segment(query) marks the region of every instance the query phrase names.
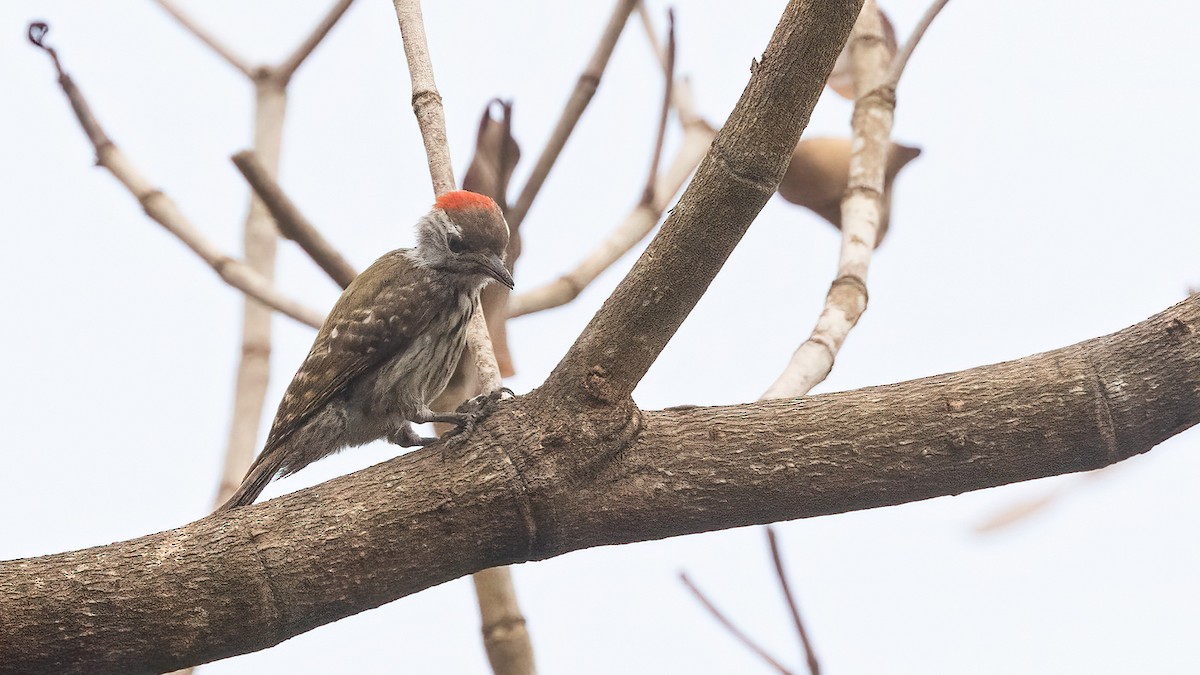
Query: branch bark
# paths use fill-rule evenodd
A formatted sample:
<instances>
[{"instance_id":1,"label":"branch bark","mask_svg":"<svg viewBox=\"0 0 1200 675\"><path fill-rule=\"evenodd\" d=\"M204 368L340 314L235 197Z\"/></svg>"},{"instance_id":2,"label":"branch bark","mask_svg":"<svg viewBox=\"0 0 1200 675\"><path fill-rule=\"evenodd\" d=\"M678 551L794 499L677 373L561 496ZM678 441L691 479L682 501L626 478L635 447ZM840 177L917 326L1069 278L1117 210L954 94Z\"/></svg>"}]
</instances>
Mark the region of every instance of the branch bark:
<instances>
[{"instance_id":1,"label":"branch bark","mask_svg":"<svg viewBox=\"0 0 1200 675\"><path fill-rule=\"evenodd\" d=\"M903 383L798 399L636 414L626 434L610 433L612 411L604 408L565 422L535 394L501 403L453 453L435 445L299 492L158 534L95 548L0 564L0 662L17 672L154 672L260 649L320 625L488 567L551 557L573 550L898 504L1025 480L1098 468L1141 453L1200 421L1200 297L1194 297L1123 331L1024 359Z\"/></svg>"}]
</instances>

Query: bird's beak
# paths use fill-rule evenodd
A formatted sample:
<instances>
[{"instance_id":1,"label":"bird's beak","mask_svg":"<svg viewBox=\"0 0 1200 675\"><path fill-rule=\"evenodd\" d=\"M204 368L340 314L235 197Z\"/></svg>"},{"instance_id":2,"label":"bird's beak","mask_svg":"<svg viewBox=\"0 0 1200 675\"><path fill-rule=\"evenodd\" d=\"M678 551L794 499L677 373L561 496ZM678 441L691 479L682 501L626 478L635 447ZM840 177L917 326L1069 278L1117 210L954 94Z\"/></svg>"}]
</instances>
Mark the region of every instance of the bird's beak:
<instances>
[{"instance_id":1,"label":"bird's beak","mask_svg":"<svg viewBox=\"0 0 1200 675\"><path fill-rule=\"evenodd\" d=\"M514 289L514 281L501 258L497 255L492 254L484 257L480 265L483 272L489 276L510 289Z\"/></svg>"}]
</instances>

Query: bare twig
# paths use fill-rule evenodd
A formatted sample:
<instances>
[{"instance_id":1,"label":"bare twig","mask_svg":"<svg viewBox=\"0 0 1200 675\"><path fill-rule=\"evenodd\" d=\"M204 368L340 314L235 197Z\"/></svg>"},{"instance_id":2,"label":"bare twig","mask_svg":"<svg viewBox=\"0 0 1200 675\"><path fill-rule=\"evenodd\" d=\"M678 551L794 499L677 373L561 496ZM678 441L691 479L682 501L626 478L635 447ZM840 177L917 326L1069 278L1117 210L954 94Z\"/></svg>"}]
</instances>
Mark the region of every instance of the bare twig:
<instances>
[{"instance_id":1,"label":"bare twig","mask_svg":"<svg viewBox=\"0 0 1200 675\"><path fill-rule=\"evenodd\" d=\"M270 359L272 347L272 310L246 297L243 303L242 332L228 438L221 475L214 500L214 507L224 503L240 485L256 453L270 377ZM274 77L257 77L252 80L255 87L254 130L254 148L263 161L265 174L274 175L278 169L287 99L285 81ZM267 279L273 279L278 242L276 226L264 203L251 191L246 218L243 227L244 261Z\"/></svg>"},{"instance_id":2,"label":"bare twig","mask_svg":"<svg viewBox=\"0 0 1200 675\"><path fill-rule=\"evenodd\" d=\"M792 593L782 561L776 534L773 526L767 525L766 530L773 563L783 592L804 651L807 664L812 675L820 675L820 666L800 615L797 603Z\"/></svg>"},{"instance_id":3,"label":"bare twig","mask_svg":"<svg viewBox=\"0 0 1200 675\"><path fill-rule=\"evenodd\" d=\"M259 198L266 206L283 236L295 242L343 289L358 275L356 269L335 249L303 214L265 169L254 151L246 150L233 155L232 160Z\"/></svg>"},{"instance_id":4,"label":"bare twig","mask_svg":"<svg viewBox=\"0 0 1200 675\"><path fill-rule=\"evenodd\" d=\"M304 324L317 327L323 322L323 314L284 295L268 280L245 264L223 252L213 243L205 238L183 214L175 203L143 177L106 134L91 110L81 92L58 63L57 55L41 41L48 28L43 24L31 24L30 29L30 40L53 56L58 73L60 85L68 99L82 128L95 148L98 164L106 169L126 187L138 200L147 214L180 240L217 272L224 281L261 302Z\"/></svg>"},{"instance_id":5,"label":"bare twig","mask_svg":"<svg viewBox=\"0 0 1200 675\"><path fill-rule=\"evenodd\" d=\"M290 56L275 69L275 74L284 81L288 81L298 68L324 38L347 10L354 0L338 0L313 31L296 49Z\"/></svg>"},{"instance_id":6,"label":"bare twig","mask_svg":"<svg viewBox=\"0 0 1200 675\"><path fill-rule=\"evenodd\" d=\"M949 0L934 0L921 19L906 42L893 60L887 76L887 81L893 88L897 85L912 54L928 28L941 10L942 10Z\"/></svg>"},{"instance_id":7,"label":"bare twig","mask_svg":"<svg viewBox=\"0 0 1200 675\"><path fill-rule=\"evenodd\" d=\"M436 86L419 0L394 0L394 6L402 36L403 46L410 72L412 85L412 105L424 143L435 194L440 195L455 188L442 100Z\"/></svg>"},{"instance_id":8,"label":"bare twig","mask_svg":"<svg viewBox=\"0 0 1200 675\"><path fill-rule=\"evenodd\" d=\"M667 171L658 177L652 203L638 202L618 227L571 271L548 283L524 293L510 296L508 315L512 318L567 304L576 297L601 274L647 236L661 217L668 203L678 192L707 152L716 131L703 120L698 119L686 127L683 142Z\"/></svg>"},{"instance_id":9,"label":"bare twig","mask_svg":"<svg viewBox=\"0 0 1200 675\"><path fill-rule=\"evenodd\" d=\"M510 297L508 317L513 318L563 305L573 300L601 274L647 236L661 217L669 202L680 189L707 152L717 130L695 113L690 84L685 79L672 78L668 93L684 130L684 137L675 157L665 174L651 177L654 188L652 197L648 200L643 196L618 227L571 271L537 288ZM647 33L656 52L660 52L653 27L643 5L639 3ZM665 67L670 59L666 52L661 52ZM659 148L663 138L660 127Z\"/></svg>"},{"instance_id":10,"label":"bare twig","mask_svg":"<svg viewBox=\"0 0 1200 675\"><path fill-rule=\"evenodd\" d=\"M736 626L701 592L689 578L686 573L680 573L680 579L685 586L721 625L727 629L737 640L761 658L782 675L792 675L790 671Z\"/></svg>"},{"instance_id":11,"label":"bare twig","mask_svg":"<svg viewBox=\"0 0 1200 675\"><path fill-rule=\"evenodd\" d=\"M439 195L453 189L455 185L451 166L441 99L437 91L425 36L419 0L393 0L413 84L413 104L425 145L434 191ZM532 675L535 671L532 647L517 601L508 569L477 572L473 576L484 624L485 644L494 672L498 675ZM481 306L477 304L468 329L467 349L463 357L472 359L482 393L490 393L502 387L502 379L489 336L485 317ZM494 630L493 619L513 629L499 633Z\"/></svg>"},{"instance_id":12,"label":"bare twig","mask_svg":"<svg viewBox=\"0 0 1200 675\"><path fill-rule=\"evenodd\" d=\"M510 226L519 228L573 130L596 91L613 50L627 20L638 0L618 0L597 46L585 69L578 79L574 89L553 132L537 161L519 196L507 215Z\"/></svg>"},{"instance_id":13,"label":"bare twig","mask_svg":"<svg viewBox=\"0 0 1200 675\"><path fill-rule=\"evenodd\" d=\"M227 46L221 42L211 33L198 24L194 19L176 7L172 0L154 0L157 4L176 19L180 25L208 46L224 60L249 78L254 78L254 69L243 59L237 55Z\"/></svg>"},{"instance_id":14,"label":"bare twig","mask_svg":"<svg viewBox=\"0 0 1200 675\"><path fill-rule=\"evenodd\" d=\"M642 204L650 204L654 201L655 190L671 104L671 98L673 87L676 52L675 19L673 10L668 10L668 46L664 82L664 94L660 114L655 144L645 189L642 198ZM644 5L639 1L639 8Z\"/></svg>"},{"instance_id":15,"label":"bare twig","mask_svg":"<svg viewBox=\"0 0 1200 675\"><path fill-rule=\"evenodd\" d=\"M688 78L684 77L674 82L671 103L675 108L681 123L685 128L694 121L701 119L695 109ZM652 49L656 55L665 73L671 73L674 69L674 64L669 62L668 52L659 41L653 19L650 15L645 3L639 0L637 9L644 29L644 33Z\"/></svg>"},{"instance_id":16,"label":"bare twig","mask_svg":"<svg viewBox=\"0 0 1200 675\"><path fill-rule=\"evenodd\" d=\"M795 352L786 368L763 395L762 399L803 396L829 375L842 344L867 307L867 273L882 221L885 179L895 101L895 89L881 83L890 61L879 13L874 0L866 0L854 27L849 44L857 97L852 123L853 136L848 185L841 204L842 236L837 275L829 289L824 307L810 336Z\"/></svg>"},{"instance_id":17,"label":"bare twig","mask_svg":"<svg viewBox=\"0 0 1200 675\"><path fill-rule=\"evenodd\" d=\"M1051 489L1039 496L1009 505L1004 509L993 514L973 528L977 534L990 534L1018 523L1045 510L1063 498L1071 495L1088 482L1110 475L1126 464L1108 466L1100 469L1072 476L1071 480L1056 485Z\"/></svg>"}]
</instances>

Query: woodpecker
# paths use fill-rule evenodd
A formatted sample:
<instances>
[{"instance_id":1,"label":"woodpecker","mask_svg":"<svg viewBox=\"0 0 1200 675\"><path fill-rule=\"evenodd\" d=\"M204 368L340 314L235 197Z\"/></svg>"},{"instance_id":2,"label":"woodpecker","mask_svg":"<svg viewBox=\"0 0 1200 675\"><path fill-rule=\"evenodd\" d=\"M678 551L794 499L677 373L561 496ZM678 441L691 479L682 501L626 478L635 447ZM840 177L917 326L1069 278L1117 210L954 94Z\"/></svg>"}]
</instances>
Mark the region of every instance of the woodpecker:
<instances>
[{"instance_id":1,"label":"woodpecker","mask_svg":"<svg viewBox=\"0 0 1200 675\"><path fill-rule=\"evenodd\" d=\"M483 287L494 280L512 289L513 280L503 261L510 231L497 204L487 196L467 191L453 191L439 197L430 212L417 221L417 247L390 251L357 276L341 295L319 331L309 353L289 385L276 414L266 444L234 494L218 511L251 504L275 475L286 476L345 447L360 445L383 438L402 446L425 445L438 439L419 437L409 423L440 422L464 424L469 416L462 413L433 413L428 406L446 386L465 347L467 328Z\"/></svg>"}]
</instances>

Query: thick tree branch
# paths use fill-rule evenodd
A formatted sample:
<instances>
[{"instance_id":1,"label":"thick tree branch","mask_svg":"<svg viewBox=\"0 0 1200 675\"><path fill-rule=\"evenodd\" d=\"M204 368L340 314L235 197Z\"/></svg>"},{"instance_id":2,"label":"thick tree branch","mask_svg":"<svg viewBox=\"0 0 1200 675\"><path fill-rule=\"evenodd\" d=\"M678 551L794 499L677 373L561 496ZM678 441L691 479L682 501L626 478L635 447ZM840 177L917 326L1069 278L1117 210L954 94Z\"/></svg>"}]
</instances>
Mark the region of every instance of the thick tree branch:
<instances>
[{"instance_id":1,"label":"thick tree branch","mask_svg":"<svg viewBox=\"0 0 1200 675\"><path fill-rule=\"evenodd\" d=\"M153 672L264 648L304 631L484 568L553 556L579 549L884 506L1105 466L1140 453L1200 422L1200 295L1117 333L1023 359L897 384L807 398L634 414L621 434L607 408L564 421L536 394L503 403L459 444L432 446L302 491L175 529L112 545L0 564L0 662L13 670L33 672Z\"/></svg>"},{"instance_id":2,"label":"thick tree branch","mask_svg":"<svg viewBox=\"0 0 1200 675\"><path fill-rule=\"evenodd\" d=\"M223 252L203 235L182 213L176 204L138 172L127 156L122 153L106 134L95 117L82 93L61 67L56 54L40 42L46 31L45 24L33 24L30 28L31 41L51 54L58 72L60 86L66 95L83 130L95 148L97 164L105 168L126 187L142 206L148 216L178 238L202 259L227 283L264 304L302 323L318 328L324 318L323 314L284 295L267 279L244 263Z\"/></svg>"},{"instance_id":3,"label":"thick tree branch","mask_svg":"<svg viewBox=\"0 0 1200 675\"><path fill-rule=\"evenodd\" d=\"M254 151L246 150L233 155L232 160L272 216L281 234L296 243L343 289L358 275L356 270L328 241L302 213L262 165Z\"/></svg>"},{"instance_id":4,"label":"thick tree branch","mask_svg":"<svg viewBox=\"0 0 1200 675\"><path fill-rule=\"evenodd\" d=\"M563 148L599 86L601 78L625 24L638 0L618 0L594 52L583 72L579 77L558 122L516 201L508 211L507 218L511 226L515 228L520 226Z\"/></svg>"},{"instance_id":5,"label":"thick tree branch","mask_svg":"<svg viewBox=\"0 0 1200 675\"><path fill-rule=\"evenodd\" d=\"M768 199L773 195L834 62L859 12L860 1L819 2L792 0L760 61L753 64L750 82L684 194L652 242L551 375L545 385L562 399L576 398L582 387L590 400L609 403L627 398L705 290Z\"/></svg>"}]
</instances>

